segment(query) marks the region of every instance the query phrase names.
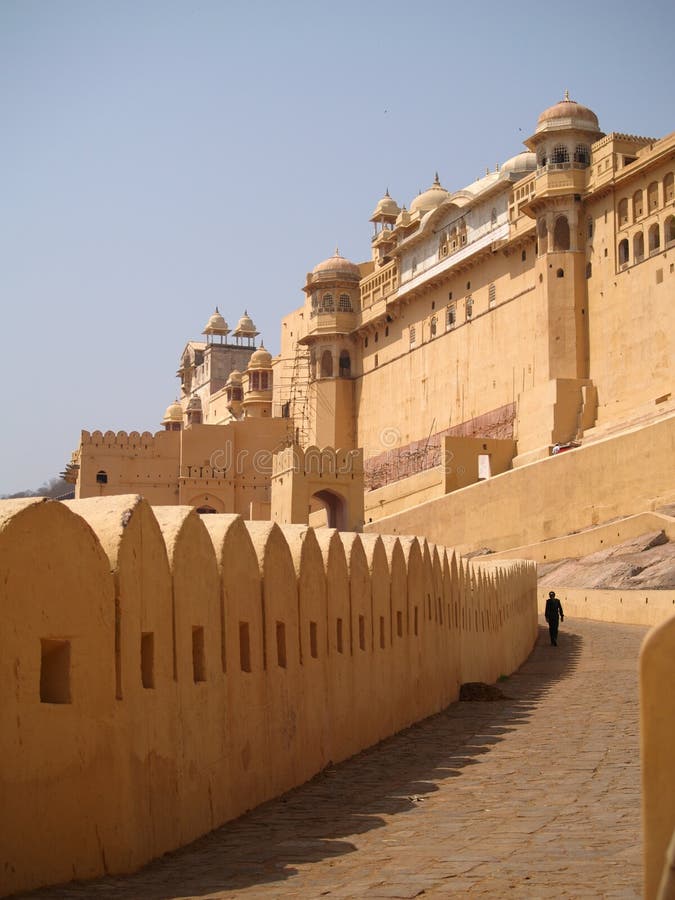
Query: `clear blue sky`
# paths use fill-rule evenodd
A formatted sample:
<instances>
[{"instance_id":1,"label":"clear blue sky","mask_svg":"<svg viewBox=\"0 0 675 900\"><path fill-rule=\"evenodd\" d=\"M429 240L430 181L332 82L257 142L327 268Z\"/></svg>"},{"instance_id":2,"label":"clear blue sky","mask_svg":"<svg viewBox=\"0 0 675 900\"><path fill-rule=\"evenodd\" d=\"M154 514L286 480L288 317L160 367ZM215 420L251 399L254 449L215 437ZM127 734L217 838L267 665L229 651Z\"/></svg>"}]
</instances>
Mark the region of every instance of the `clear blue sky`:
<instances>
[{"instance_id":1,"label":"clear blue sky","mask_svg":"<svg viewBox=\"0 0 675 900\"><path fill-rule=\"evenodd\" d=\"M157 429L165 407L177 394L176 365L185 341L197 337L216 304L232 326L247 307L273 353L278 351L280 316L301 303L305 273L339 246L355 262L369 257L370 213L386 187L401 205L429 186L437 169L445 188L458 189L519 151L542 110L563 97L563 90L598 113L601 128L660 137L675 129L672 76L675 5L671 0L602 3L442 2L279 2L252 0L2 0L0 7L0 168L0 323L4 369L0 494L35 487L59 472L78 443L80 429Z\"/></svg>"}]
</instances>

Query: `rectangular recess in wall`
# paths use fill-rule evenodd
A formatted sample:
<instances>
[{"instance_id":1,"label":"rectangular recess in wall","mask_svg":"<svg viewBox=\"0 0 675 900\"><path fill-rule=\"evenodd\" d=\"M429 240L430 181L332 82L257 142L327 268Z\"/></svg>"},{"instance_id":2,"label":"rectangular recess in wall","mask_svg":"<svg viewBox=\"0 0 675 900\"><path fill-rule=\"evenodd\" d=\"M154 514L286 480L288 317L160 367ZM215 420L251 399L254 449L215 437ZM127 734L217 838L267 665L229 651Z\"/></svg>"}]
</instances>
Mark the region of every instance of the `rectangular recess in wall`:
<instances>
[{"instance_id":1,"label":"rectangular recess in wall","mask_svg":"<svg viewBox=\"0 0 675 900\"><path fill-rule=\"evenodd\" d=\"M193 673L193 679L195 683L206 682L205 654L204 639L204 626L192 626L192 651Z\"/></svg>"},{"instance_id":2,"label":"rectangular recess in wall","mask_svg":"<svg viewBox=\"0 0 675 900\"><path fill-rule=\"evenodd\" d=\"M71 704L70 677L70 641L62 639L41 639L40 695L41 703L64 704Z\"/></svg>"},{"instance_id":3,"label":"rectangular recess in wall","mask_svg":"<svg viewBox=\"0 0 675 900\"><path fill-rule=\"evenodd\" d=\"M277 621L276 626L277 658L278 666L285 669L287 665L286 650L285 623Z\"/></svg>"},{"instance_id":4,"label":"rectangular recess in wall","mask_svg":"<svg viewBox=\"0 0 675 900\"><path fill-rule=\"evenodd\" d=\"M143 688L152 690L155 686L154 679L154 632L141 633L141 675Z\"/></svg>"},{"instance_id":5,"label":"rectangular recess in wall","mask_svg":"<svg viewBox=\"0 0 675 900\"><path fill-rule=\"evenodd\" d=\"M383 649L385 648L385 620L383 616L379 616L379 638L380 648Z\"/></svg>"},{"instance_id":6,"label":"rectangular recess in wall","mask_svg":"<svg viewBox=\"0 0 675 900\"><path fill-rule=\"evenodd\" d=\"M239 622L240 663L241 671L251 673L250 645L249 623L247 622Z\"/></svg>"},{"instance_id":7,"label":"rectangular recess in wall","mask_svg":"<svg viewBox=\"0 0 675 900\"><path fill-rule=\"evenodd\" d=\"M365 641L365 619L363 615L359 615L358 619L359 635L359 645L361 650L366 650Z\"/></svg>"},{"instance_id":8,"label":"rectangular recess in wall","mask_svg":"<svg viewBox=\"0 0 675 900\"><path fill-rule=\"evenodd\" d=\"M343 621L341 618L337 618L336 623L336 645L338 653L343 653Z\"/></svg>"},{"instance_id":9,"label":"rectangular recess in wall","mask_svg":"<svg viewBox=\"0 0 675 900\"><path fill-rule=\"evenodd\" d=\"M310 621L309 625L310 639L310 653L312 658L318 658L317 622Z\"/></svg>"},{"instance_id":10,"label":"rectangular recess in wall","mask_svg":"<svg viewBox=\"0 0 675 900\"><path fill-rule=\"evenodd\" d=\"M402 611L398 610L396 614L397 628L397 633L398 637L402 637L403 633L403 628Z\"/></svg>"},{"instance_id":11,"label":"rectangular recess in wall","mask_svg":"<svg viewBox=\"0 0 675 900\"><path fill-rule=\"evenodd\" d=\"M414 636L418 636L419 631L418 614L418 607L417 604L414 608Z\"/></svg>"}]
</instances>

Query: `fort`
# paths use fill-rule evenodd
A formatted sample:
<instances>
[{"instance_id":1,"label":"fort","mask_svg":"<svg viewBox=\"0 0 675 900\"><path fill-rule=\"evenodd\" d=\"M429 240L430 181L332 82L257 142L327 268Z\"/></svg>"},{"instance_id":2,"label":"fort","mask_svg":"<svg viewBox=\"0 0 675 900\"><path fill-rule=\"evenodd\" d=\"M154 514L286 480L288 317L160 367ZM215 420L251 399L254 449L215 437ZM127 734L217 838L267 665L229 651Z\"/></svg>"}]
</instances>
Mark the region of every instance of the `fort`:
<instances>
[{"instance_id":1,"label":"fort","mask_svg":"<svg viewBox=\"0 0 675 900\"><path fill-rule=\"evenodd\" d=\"M523 150L467 186L446 190L438 177L406 207L385 192L372 211L373 234L365 261L354 263L336 252L305 274L302 304L283 318L278 356L255 343L260 333L246 310L232 330L218 308L203 328L204 341L188 341L179 360L180 397L166 408L158 433L83 431L66 471L76 498L67 502L3 501L0 505L0 596L4 619L0 653L3 892L137 868L147 860L185 843L457 700L463 682L492 682L515 671L530 655L537 636L537 562L587 553L654 529L673 539L675 420L675 133L657 139L601 130L596 113L566 96L539 115ZM559 586L570 615L653 626L640 657L645 896L654 898L675 821L675 709L660 688L675 676L674 592L575 591Z\"/></svg>"}]
</instances>

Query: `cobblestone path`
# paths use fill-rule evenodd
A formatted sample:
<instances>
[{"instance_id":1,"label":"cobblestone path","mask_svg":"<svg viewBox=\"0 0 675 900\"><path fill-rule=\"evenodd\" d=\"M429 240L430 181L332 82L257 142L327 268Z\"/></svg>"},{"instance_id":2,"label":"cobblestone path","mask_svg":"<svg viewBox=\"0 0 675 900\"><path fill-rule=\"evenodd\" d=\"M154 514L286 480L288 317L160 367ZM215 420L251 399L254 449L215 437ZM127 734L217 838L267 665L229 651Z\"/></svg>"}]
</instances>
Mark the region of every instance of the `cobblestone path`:
<instances>
[{"instance_id":1,"label":"cobblestone path","mask_svg":"<svg viewBox=\"0 0 675 900\"><path fill-rule=\"evenodd\" d=\"M536 649L523 667L500 686L510 700L456 703L438 715L324 773L307 784L132 875L34 892L30 897L63 900L103 897L113 900L164 900L182 898L389 898L485 896L495 898L632 898L641 896L640 788L638 742L637 656L646 628L564 619L558 648L551 647L542 626Z\"/></svg>"}]
</instances>

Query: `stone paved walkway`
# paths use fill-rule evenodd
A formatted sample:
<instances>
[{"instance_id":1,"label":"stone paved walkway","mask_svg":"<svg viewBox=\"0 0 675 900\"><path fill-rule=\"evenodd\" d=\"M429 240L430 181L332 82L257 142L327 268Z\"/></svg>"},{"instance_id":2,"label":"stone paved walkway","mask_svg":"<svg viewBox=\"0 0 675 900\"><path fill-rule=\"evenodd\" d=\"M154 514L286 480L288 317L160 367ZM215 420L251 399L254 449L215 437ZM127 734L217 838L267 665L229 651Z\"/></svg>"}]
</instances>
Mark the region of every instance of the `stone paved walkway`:
<instances>
[{"instance_id":1,"label":"stone paved walkway","mask_svg":"<svg viewBox=\"0 0 675 900\"><path fill-rule=\"evenodd\" d=\"M411 898L416 897L611 898L641 897L640 785L638 747L637 658L645 628L565 619L557 649L551 647L542 627L535 651L520 671L500 685L510 700L456 703L435 717L326 772L304 786L127 878L113 878L32 893L30 897L63 900L104 897L114 900L164 900L180 898Z\"/></svg>"}]
</instances>

